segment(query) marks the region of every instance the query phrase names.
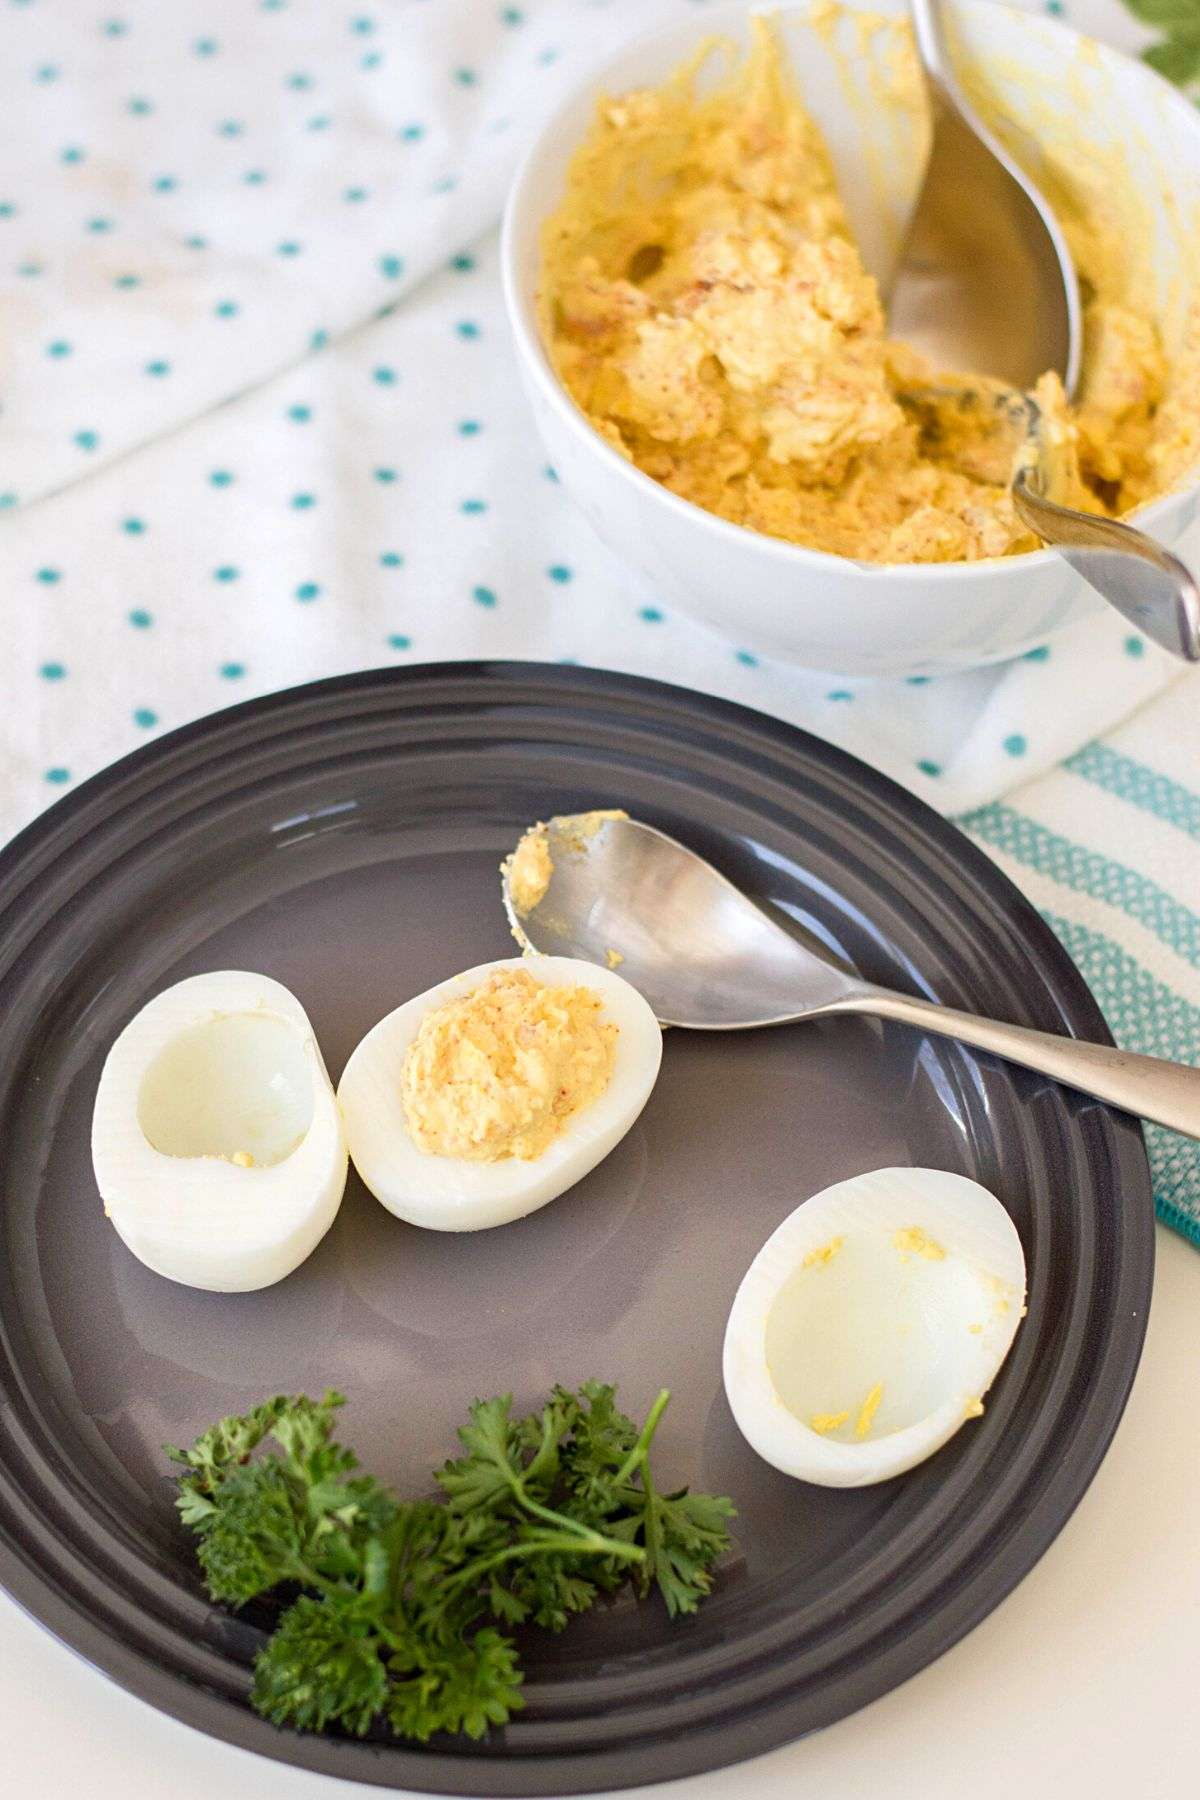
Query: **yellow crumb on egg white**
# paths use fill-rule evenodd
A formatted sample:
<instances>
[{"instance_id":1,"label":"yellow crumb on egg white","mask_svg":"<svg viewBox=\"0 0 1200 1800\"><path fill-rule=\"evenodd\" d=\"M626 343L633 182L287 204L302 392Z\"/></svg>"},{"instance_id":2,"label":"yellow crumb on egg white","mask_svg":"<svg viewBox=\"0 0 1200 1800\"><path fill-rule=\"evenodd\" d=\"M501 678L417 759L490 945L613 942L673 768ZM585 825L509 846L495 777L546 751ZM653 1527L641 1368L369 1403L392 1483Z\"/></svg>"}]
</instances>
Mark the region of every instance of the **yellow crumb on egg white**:
<instances>
[{"instance_id":1,"label":"yellow crumb on egg white","mask_svg":"<svg viewBox=\"0 0 1200 1800\"><path fill-rule=\"evenodd\" d=\"M984 1328L982 1322L971 1322L968 1327L969 1332L976 1335L981 1334Z\"/></svg>"},{"instance_id":2,"label":"yellow crumb on egg white","mask_svg":"<svg viewBox=\"0 0 1200 1800\"><path fill-rule=\"evenodd\" d=\"M931 1238L920 1227L914 1226L895 1231L892 1241L894 1246L906 1258L910 1255L916 1255L931 1261L940 1261L945 1259L946 1252L943 1247Z\"/></svg>"},{"instance_id":3,"label":"yellow crumb on egg white","mask_svg":"<svg viewBox=\"0 0 1200 1800\"><path fill-rule=\"evenodd\" d=\"M810 1420L810 1428L819 1435L824 1435L842 1426L851 1417L848 1410L835 1413L819 1413L813 1414Z\"/></svg>"},{"instance_id":4,"label":"yellow crumb on egg white","mask_svg":"<svg viewBox=\"0 0 1200 1800\"><path fill-rule=\"evenodd\" d=\"M530 1161L541 1155L562 1130L567 1120L604 1093L612 1072L618 1028L602 1018L602 998L591 988L543 984L524 968L498 968L476 988L427 1014L406 1053L401 1078L402 1099L410 1136L424 1154L490 1163L509 1158Z\"/></svg>"},{"instance_id":5,"label":"yellow crumb on egg white","mask_svg":"<svg viewBox=\"0 0 1200 1800\"><path fill-rule=\"evenodd\" d=\"M827 1266L842 1248L845 1240L841 1234L832 1238L825 1244L808 1252L803 1259L802 1267L806 1268Z\"/></svg>"},{"instance_id":6,"label":"yellow crumb on egg white","mask_svg":"<svg viewBox=\"0 0 1200 1800\"><path fill-rule=\"evenodd\" d=\"M854 1429L855 1439L862 1440L868 1435L875 1415L883 1396L883 1382L878 1382L869 1392L862 1405Z\"/></svg>"},{"instance_id":7,"label":"yellow crumb on egg white","mask_svg":"<svg viewBox=\"0 0 1200 1800\"><path fill-rule=\"evenodd\" d=\"M247 1169L254 1167L254 1158L251 1153L244 1151L236 1151L229 1160L236 1166Z\"/></svg>"}]
</instances>

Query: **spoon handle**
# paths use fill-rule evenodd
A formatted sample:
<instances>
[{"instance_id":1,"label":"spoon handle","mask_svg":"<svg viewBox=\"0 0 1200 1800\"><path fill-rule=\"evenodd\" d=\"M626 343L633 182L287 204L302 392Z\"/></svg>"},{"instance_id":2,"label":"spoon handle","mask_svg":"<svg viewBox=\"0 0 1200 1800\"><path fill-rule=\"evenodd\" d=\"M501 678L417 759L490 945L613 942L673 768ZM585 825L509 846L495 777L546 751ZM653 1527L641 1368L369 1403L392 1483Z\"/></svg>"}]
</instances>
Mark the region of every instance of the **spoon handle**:
<instances>
[{"instance_id":1,"label":"spoon handle","mask_svg":"<svg viewBox=\"0 0 1200 1800\"><path fill-rule=\"evenodd\" d=\"M918 1027L937 1035L948 1036L1041 1073L1128 1112L1200 1139L1200 1069L1140 1054L984 1018L886 989L858 986L820 1010L824 1013L845 1012L865 1013Z\"/></svg>"},{"instance_id":2,"label":"spoon handle","mask_svg":"<svg viewBox=\"0 0 1200 1800\"><path fill-rule=\"evenodd\" d=\"M1036 475L1022 469L1013 480L1012 493L1016 511L1026 526L1058 550L1065 560L1132 624L1171 653L1187 661L1200 661L1200 590L1186 566L1163 546L1123 521L1095 516L1058 505L1038 491Z\"/></svg>"}]
</instances>

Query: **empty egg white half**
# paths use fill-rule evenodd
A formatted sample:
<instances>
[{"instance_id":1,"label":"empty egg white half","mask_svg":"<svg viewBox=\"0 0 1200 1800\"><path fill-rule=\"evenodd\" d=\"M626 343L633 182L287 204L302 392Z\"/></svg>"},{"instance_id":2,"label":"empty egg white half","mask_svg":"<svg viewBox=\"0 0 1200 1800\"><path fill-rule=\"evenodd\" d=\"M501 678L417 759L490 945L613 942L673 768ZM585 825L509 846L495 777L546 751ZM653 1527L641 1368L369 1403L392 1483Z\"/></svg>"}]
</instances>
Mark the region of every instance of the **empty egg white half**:
<instances>
[{"instance_id":1,"label":"empty egg white half","mask_svg":"<svg viewBox=\"0 0 1200 1800\"><path fill-rule=\"evenodd\" d=\"M544 1206L588 1174L621 1141L639 1116L657 1080L662 1054L662 1030L646 1001L626 980L604 968L575 958L530 956L481 964L436 986L390 1012L359 1044L345 1068L338 1091L351 1158L365 1185L390 1212L414 1225L442 1231L474 1231L506 1224ZM618 1027L612 1071L607 1086L598 1097L567 1118L557 1137L535 1159L485 1162L425 1154L410 1137L402 1099L402 1074L407 1051L427 1014L472 991L493 971L523 969L544 985L589 987L602 999L602 1018Z\"/></svg>"},{"instance_id":2,"label":"empty egg white half","mask_svg":"<svg viewBox=\"0 0 1200 1800\"><path fill-rule=\"evenodd\" d=\"M1011 1345L1025 1304L1025 1261L1017 1231L1002 1204L982 1186L957 1174L933 1169L891 1168L856 1176L815 1194L788 1217L763 1245L739 1287L729 1317L722 1356L725 1388L738 1428L761 1457L785 1473L821 1486L868 1485L900 1474L938 1450L981 1405Z\"/></svg>"},{"instance_id":3,"label":"empty egg white half","mask_svg":"<svg viewBox=\"0 0 1200 1800\"><path fill-rule=\"evenodd\" d=\"M172 986L149 1002L122 1031L104 1063L93 1115L91 1155L105 1211L130 1251L159 1275L198 1288L231 1292L263 1288L288 1275L309 1255L334 1221L348 1175L346 1145L334 1093L308 1017L297 999L279 983L258 974L226 971L195 976Z\"/></svg>"}]
</instances>

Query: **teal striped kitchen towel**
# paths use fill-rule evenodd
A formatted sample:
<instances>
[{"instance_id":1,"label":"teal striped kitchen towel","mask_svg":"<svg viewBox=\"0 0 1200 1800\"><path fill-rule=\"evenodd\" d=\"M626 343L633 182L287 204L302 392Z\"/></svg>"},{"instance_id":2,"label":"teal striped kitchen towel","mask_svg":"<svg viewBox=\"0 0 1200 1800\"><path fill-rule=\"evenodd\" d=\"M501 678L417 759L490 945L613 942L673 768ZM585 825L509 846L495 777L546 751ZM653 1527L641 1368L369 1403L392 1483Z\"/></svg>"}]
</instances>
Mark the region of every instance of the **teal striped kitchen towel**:
<instances>
[{"instance_id":1,"label":"teal striped kitchen towel","mask_svg":"<svg viewBox=\"0 0 1200 1800\"><path fill-rule=\"evenodd\" d=\"M1091 986L1117 1042L1132 1049L1196 1065L1200 1063L1200 677L1187 674L1105 739L1089 743L1048 774L960 817L960 823L1025 892L1049 922ZM1159 1217L1200 1246L1200 1143L1149 1124L1145 1129Z\"/></svg>"}]
</instances>

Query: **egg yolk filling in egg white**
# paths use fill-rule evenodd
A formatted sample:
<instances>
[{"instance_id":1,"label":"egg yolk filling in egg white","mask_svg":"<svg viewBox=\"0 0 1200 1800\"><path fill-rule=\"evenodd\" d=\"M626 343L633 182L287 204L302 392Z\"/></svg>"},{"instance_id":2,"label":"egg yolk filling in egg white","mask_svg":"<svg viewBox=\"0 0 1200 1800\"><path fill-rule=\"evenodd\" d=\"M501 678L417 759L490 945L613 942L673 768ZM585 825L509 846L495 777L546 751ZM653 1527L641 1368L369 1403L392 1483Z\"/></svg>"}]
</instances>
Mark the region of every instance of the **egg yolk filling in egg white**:
<instances>
[{"instance_id":1,"label":"egg yolk filling in egg white","mask_svg":"<svg viewBox=\"0 0 1200 1800\"><path fill-rule=\"evenodd\" d=\"M618 1028L604 1018L601 996L585 986L546 986L525 969L497 969L471 992L428 1013L406 1054L402 1075L402 1097L410 1136L424 1154L484 1162L515 1158L529 1162L540 1156L573 1116L605 1092L612 1071Z\"/></svg>"},{"instance_id":2,"label":"egg yolk filling in egg white","mask_svg":"<svg viewBox=\"0 0 1200 1800\"><path fill-rule=\"evenodd\" d=\"M962 1349L1004 1301L984 1273L941 1247L917 1226L893 1231L860 1232L838 1242L830 1255L812 1251L784 1284L768 1314L765 1339L767 1367L776 1391L787 1409L812 1430L843 1443L876 1439L916 1424L962 1392Z\"/></svg>"},{"instance_id":3,"label":"egg yolk filling in egg white","mask_svg":"<svg viewBox=\"0 0 1200 1800\"><path fill-rule=\"evenodd\" d=\"M631 984L602 965L564 957L529 955L478 965L406 1001L378 1022L348 1059L337 1093L352 1159L364 1184L389 1211L414 1226L456 1232L490 1229L534 1213L584 1178L617 1147L638 1118L658 1078L663 1034L647 1001Z\"/></svg>"}]
</instances>

